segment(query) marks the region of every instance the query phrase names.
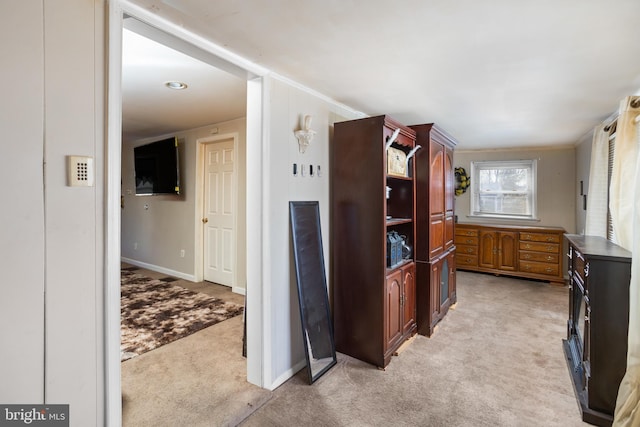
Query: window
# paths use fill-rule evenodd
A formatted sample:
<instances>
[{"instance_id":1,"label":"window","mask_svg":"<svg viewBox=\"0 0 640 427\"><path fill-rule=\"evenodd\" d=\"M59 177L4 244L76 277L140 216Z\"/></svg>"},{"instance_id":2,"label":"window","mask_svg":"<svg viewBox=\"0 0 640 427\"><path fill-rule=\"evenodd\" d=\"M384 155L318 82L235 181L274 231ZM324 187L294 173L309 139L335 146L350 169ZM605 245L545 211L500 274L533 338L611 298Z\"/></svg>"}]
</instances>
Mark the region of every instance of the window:
<instances>
[{"instance_id":1,"label":"window","mask_svg":"<svg viewBox=\"0 0 640 427\"><path fill-rule=\"evenodd\" d=\"M471 162L472 181L471 192L471 216L479 216L496 217L518 219L536 219L536 160L519 160L515 161L493 161Z\"/></svg>"}]
</instances>

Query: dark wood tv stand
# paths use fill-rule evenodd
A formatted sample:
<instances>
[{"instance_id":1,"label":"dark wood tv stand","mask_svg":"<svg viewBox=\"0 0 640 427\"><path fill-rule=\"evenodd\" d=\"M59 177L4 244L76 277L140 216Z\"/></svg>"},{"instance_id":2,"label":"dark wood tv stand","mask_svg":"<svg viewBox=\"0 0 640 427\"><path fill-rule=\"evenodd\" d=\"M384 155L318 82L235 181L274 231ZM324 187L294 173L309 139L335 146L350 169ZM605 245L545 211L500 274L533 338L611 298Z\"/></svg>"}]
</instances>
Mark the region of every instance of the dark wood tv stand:
<instances>
[{"instance_id":1,"label":"dark wood tv stand","mask_svg":"<svg viewBox=\"0 0 640 427\"><path fill-rule=\"evenodd\" d=\"M608 426L612 424L618 389L626 370L629 312L629 289L631 269L631 253L601 237L574 235L565 235L568 245L568 263L570 292L567 328L567 339L563 341L563 349L582 416L583 421L597 426Z\"/></svg>"}]
</instances>

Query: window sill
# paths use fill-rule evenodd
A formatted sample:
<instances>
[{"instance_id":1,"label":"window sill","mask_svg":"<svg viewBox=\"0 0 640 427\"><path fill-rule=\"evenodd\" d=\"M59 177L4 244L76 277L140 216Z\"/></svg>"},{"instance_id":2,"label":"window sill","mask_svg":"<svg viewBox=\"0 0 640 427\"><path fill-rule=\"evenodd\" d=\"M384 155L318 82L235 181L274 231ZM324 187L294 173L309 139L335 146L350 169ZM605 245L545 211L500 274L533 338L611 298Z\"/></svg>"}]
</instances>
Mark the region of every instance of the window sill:
<instances>
[{"instance_id":1,"label":"window sill","mask_svg":"<svg viewBox=\"0 0 640 427\"><path fill-rule=\"evenodd\" d=\"M508 216L496 215L475 215L471 214L466 216L467 218L482 219L502 221L513 221L520 222L524 221L529 222L540 222L541 220L537 218L521 217Z\"/></svg>"}]
</instances>

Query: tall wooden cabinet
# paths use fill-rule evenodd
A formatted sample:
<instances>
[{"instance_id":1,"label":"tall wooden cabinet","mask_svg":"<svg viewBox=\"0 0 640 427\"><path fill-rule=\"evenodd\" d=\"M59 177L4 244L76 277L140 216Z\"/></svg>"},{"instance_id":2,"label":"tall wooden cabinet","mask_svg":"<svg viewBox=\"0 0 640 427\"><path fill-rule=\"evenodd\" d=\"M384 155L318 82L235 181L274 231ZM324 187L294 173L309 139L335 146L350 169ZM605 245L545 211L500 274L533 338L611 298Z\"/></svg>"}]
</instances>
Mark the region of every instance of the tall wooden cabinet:
<instances>
[{"instance_id":1,"label":"tall wooden cabinet","mask_svg":"<svg viewBox=\"0 0 640 427\"><path fill-rule=\"evenodd\" d=\"M408 245L415 245L415 158L410 159L406 166L406 175L387 175L388 159L386 145L398 130L397 137L390 147L408 155L415 146L415 132L387 116L378 116L369 118L336 123L331 151L331 220L332 302L336 349L340 352L384 368L398 347L416 331L416 274L413 252L404 256L399 263L389 266L387 258L387 233L394 232L405 238Z\"/></svg>"},{"instance_id":2,"label":"tall wooden cabinet","mask_svg":"<svg viewBox=\"0 0 640 427\"><path fill-rule=\"evenodd\" d=\"M433 123L410 126L416 133L416 144L423 148L416 153L416 216L415 220L416 234L415 256L416 264L416 285L417 327L420 334L430 336L433 332L436 325L446 314L449 308L457 299L456 288L455 263L454 178L453 153L456 143L454 139Z\"/></svg>"}]
</instances>

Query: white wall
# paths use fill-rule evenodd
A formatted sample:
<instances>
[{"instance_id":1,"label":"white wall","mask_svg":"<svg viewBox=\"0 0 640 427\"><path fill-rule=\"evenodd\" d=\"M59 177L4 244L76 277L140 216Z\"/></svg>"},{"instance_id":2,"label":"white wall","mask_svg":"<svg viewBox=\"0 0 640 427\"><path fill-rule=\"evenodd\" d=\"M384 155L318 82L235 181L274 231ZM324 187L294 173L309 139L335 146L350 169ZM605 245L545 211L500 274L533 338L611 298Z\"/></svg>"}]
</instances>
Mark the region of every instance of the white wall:
<instances>
[{"instance_id":1,"label":"white wall","mask_svg":"<svg viewBox=\"0 0 640 427\"><path fill-rule=\"evenodd\" d=\"M246 278L246 120L243 118L231 121L169 135L161 135L143 140L124 142L122 154L122 188L123 200L121 236L122 252L123 259L130 261L193 281L201 280L202 232L200 199L202 194L197 191L200 171L198 164L198 141L218 135L238 135L237 167L238 219L236 252L237 272L234 288L245 289ZM177 196L135 196L133 147L174 135L178 137L180 162L181 194ZM181 249L185 249L185 258L180 257ZM211 134L212 128L217 128L217 133ZM133 248L137 242L137 249Z\"/></svg>"},{"instance_id":2,"label":"white wall","mask_svg":"<svg viewBox=\"0 0 640 427\"><path fill-rule=\"evenodd\" d=\"M102 425L103 421L103 265L103 225L104 79L104 2L99 0L67 0L63 2L0 2L0 28L3 62L0 73L4 81L14 82L4 89L1 128L6 139L0 170L5 184L0 245L3 264L3 285L0 294L0 339L2 343L0 370L0 403L70 403L72 426ZM96 185L90 188L66 187L66 155L82 155L95 157Z\"/></svg>"},{"instance_id":3,"label":"white wall","mask_svg":"<svg viewBox=\"0 0 640 427\"><path fill-rule=\"evenodd\" d=\"M9 404L30 402L42 403L44 378L44 318L45 252L43 178L44 86L43 3L33 2L0 2L0 41L3 65L0 69L2 81L15 82L3 89L3 101L0 105L0 128L4 137L3 152L0 156L0 176L4 184L2 208L0 212L0 258L2 262L2 284L0 288L0 340L2 347L0 354L0 402Z\"/></svg>"},{"instance_id":4,"label":"white wall","mask_svg":"<svg viewBox=\"0 0 640 427\"><path fill-rule=\"evenodd\" d=\"M277 79L267 78L267 102L270 106L268 130L269 162L265 181L269 184L264 195L269 217L269 236L267 247L269 268L268 283L262 284L269 289L267 298L270 302L269 322L270 328L267 335L271 338L266 347L271 366L266 366L266 388L275 388L291 376L306 363L300 323L295 272L292 253L289 214L289 201L319 201L325 265L328 269L329 251L329 146L333 123L348 118L358 118L362 115ZM294 131L300 129L300 120L303 115L312 115L311 128L318 133L304 154L300 153ZM322 176L293 176L292 163L308 165L321 166Z\"/></svg>"},{"instance_id":5,"label":"white wall","mask_svg":"<svg viewBox=\"0 0 640 427\"><path fill-rule=\"evenodd\" d=\"M586 222L586 210L583 206L583 195L580 194L580 184L581 180L583 184L582 191L588 198L589 188L590 165L592 146L593 132L589 132L578 141L576 147L576 189L575 193L576 205L575 213L576 229L576 234L584 234Z\"/></svg>"},{"instance_id":6,"label":"white wall","mask_svg":"<svg viewBox=\"0 0 640 427\"><path fill-rule=\"evenodd\" d=\"M467 173L471 173L470 165L472 161L529 159L537 159L537 176L538 194L537 205L539 222L521 221L494 220L469 216L470 210L470 190L455 199L455 210L458 217L458 222L533 225L562 227L569 233L575 233L575 209L576 204L575 191L575 150L572 146L555 149L519 149L498 151L494 150L479 150L471 151L455 150L454 155L454 167L464 167Z\"/></svg>"}]
</instances>

